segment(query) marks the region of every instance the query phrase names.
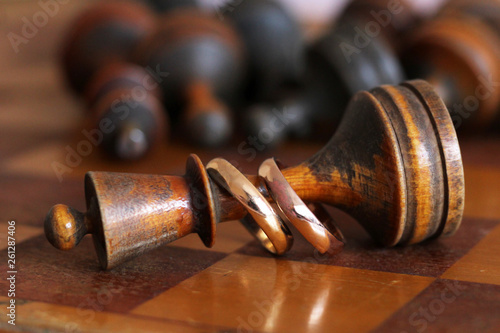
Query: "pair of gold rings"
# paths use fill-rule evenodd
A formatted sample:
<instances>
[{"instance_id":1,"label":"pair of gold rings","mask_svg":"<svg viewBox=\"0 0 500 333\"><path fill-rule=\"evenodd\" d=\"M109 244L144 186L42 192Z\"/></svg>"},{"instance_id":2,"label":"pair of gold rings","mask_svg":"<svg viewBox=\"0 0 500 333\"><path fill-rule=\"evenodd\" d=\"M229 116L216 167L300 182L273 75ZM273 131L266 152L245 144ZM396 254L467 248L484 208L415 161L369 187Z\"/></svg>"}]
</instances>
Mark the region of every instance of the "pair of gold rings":
<instances>
[{"instance_id":1,"label":"pair of gold rings","mask_svg":"<svg viewBox=\"0 0 500 333\"><path fill-rule=\"evenodd\" d=\"M216 158L207 164L207 171L212 179L231 194L247 209L248 213L240 222L257 238L266 249L272 253L280 255L288 251L293 243L292 233L283 220L256 186L236 168L223 158ZM317 204L306 205L291 187L281 172L282 165L272 158L266 160L260 165L258 173L260 179L265 185L269 194L282 214L320 253L324 253L333 247L337 247L345 242L341 233L335 226L329 215L321 205ZM315 215L321 215L321 222Z\"/></svg>"}]
</instances>

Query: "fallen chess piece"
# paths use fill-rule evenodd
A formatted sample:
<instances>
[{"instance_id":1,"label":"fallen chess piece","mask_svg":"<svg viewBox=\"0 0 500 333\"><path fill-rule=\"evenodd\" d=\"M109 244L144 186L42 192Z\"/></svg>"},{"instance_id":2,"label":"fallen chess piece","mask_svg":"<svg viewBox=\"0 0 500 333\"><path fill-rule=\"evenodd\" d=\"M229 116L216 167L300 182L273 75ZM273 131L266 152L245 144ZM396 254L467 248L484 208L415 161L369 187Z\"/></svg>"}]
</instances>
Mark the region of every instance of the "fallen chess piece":
<instances>
[{"instance_id":1,"label":"fallen chess piece","mask_svg":"<svg viewBox=\"0 0 500 333\"><path fill-rule=\"evenodd\" d=\"M464 206L464 182L462 161L457 138L449 113L441 99L428 83L421 81L410 81L397 86L384 86L358 93L354 96L336 133L322 150L301 164L282 170L283 179L269 161L264 162L258 176L241 177L222 159L212 160L205 168L197 156L192 155L188 158L186 176L146 175L99 172L89 172L84 179L88 212L82 213L63 205L53 206L45 221L45 232L48 239L57 249L68 250L76 246L87 233L92 234L100 263L105 270L152 249L192 233L197 233L207 247L214 246L217 223L246 218L249 212L253 220L244 222L270 251L281 254L290 248L292 239L282 222L273 217L273 212L265 202L274 200L283 211L295 207L304 207L294 199L296 194L302 201L329 204L344 210L358 220L374 239L384 246L412 244L434 238L453 234L460 225ZM288 218L298 217L303 226L298 228L316 248L335 245L343 239L333 226L320 226L317 222L323 218L306 222L309 213L301 214L300 209L292 209ZM272 170L265 170L269 162Z\"/></svg>"}]
</instances>

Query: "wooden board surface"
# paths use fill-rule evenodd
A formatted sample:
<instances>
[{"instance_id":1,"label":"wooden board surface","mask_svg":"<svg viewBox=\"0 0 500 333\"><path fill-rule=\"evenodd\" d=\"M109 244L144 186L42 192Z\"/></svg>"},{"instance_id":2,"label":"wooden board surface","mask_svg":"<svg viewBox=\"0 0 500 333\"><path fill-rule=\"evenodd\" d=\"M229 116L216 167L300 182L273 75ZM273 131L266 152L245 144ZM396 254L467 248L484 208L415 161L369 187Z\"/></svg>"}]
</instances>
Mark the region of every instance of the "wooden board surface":
<instances>
[{"instance_id":1,"label":"wooden board surface","mask_svg":"<svg viewBox=\"0 0 500 333\"><path fill-rule=\"evenodd\" d=\"M47 242L43 234L43 218L53 204L63 203L84 209L83 175L90 170L176 174L183 174L185 160L190 152L198 153L205 163L218 155L237 162L250 173L268 156L277 156L289 165L303 160L320 148L321 144L290 143L279 149L267 151L251 161L237 152L238 141L228 148L207 152L178 143L160 147L144 160L130 165L111 161L101 155L97 147L59 181L52 167L53 162L64 163L68 146L75 148L82 139L81 123L84 113L80 103L65 88L55 60L59 37L71 18L83 5L79 2L70 2L60 8L60 12L16 53L5 36L22 29L22 17L31 17L41 8L34 2L3 5L0 15L2 34L0 45L0 195L0 272L0 328L33 331L86 331L253 332L447 332L500 331L500 137L462 138L461 143L466 175L466 210L462 228L452 237L414 246L385 249L376 246L354 220L336 210L332 211L349 241L343 252L335 256L314 256L312 247L298 235L291 253L279 258L267 254L236 221L219 225L215 248L206 249L195 234L131 261L111 271L100 271L90 237L70 253L58 251ZM8 325L7 243L8 221L16 221L16 327Z\"/></svg>"}]
</instances>

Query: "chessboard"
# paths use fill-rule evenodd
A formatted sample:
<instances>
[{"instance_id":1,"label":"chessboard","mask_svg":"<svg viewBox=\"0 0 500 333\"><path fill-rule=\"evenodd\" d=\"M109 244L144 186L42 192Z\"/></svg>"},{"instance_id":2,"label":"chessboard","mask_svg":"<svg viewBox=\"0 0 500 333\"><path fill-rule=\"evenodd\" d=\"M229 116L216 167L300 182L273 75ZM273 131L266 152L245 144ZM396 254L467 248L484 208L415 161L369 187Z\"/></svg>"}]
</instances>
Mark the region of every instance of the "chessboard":
<instances>
[{"instance_id":1,"label":"chessboard","mask_svg":"<svg viewBox=\"0 0 500 333\"><path fill-rule=\"evenodd\" d=\"M69 3L60 16L41 30L16 53L5 38L1 39L0 86L0 242L1 258L0 329L40 332L84 332L88 331L145 332L455 332L500 332L500 135L460 138L465 169L466 191L465 217L458 232L451 237L405 247L383 248L375 244L355 220L335 209L330 210L347 240L343 251L334 255L319 255L296 231L293 250L279 257L268 254L236 220L218 225L215 247L207 249L195 234L154 250L107 272L100 269L90 236L85 237L78 247L66 253L53 248L45 238L43 227L44 216L55 203L64 203L81 210L85 208L83 176L89 170L166 174L183 174L186 157L191 153L197 153L204 163L218 156L237 162L244 171L253 173L264 159L274 155L290 166L308 157L321 147L320 143L289 143L276 149L263 152L251 161L237 152L237 145L208 152L176 142L160 147L139 162L126 163L110 160L96 148L62 175L54 172L54 162L64 163L68 155L84 138L80 129L85 110L65 86L54 58L59 40L54 37L79 9L79 3ZM21 30L22 21L12 18L33 14L33 2L10 5L2 18L4 32ZM8 323L12 298L15 300L15 326ZM10 253L15 253L15 265L8 261ZM9 244L8 236L13 236L15 242Z\"/></svg>"}]
</instances>

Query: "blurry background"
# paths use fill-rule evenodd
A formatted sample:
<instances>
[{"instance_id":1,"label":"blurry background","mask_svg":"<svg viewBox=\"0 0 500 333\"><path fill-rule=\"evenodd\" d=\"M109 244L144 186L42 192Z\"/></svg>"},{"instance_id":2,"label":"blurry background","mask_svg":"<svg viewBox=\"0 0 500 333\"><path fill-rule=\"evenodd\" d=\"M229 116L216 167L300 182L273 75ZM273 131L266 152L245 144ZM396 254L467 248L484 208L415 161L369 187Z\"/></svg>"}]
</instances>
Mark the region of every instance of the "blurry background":
<instances>
[{"instance_id":1,"label":"blurry background","mask_svg":"<svg viewBox=\"0 0 500 333\"><path fill-rule=\"evenodd\" d=\"M60 61L63 44L76 17L94 1L48 1L1 1L0 6L0 75L0 121L1 131L0 154L0 167L17 172L32 172L36 169L46 175L53 176L51 162L64 160L65 146L70 142L78 143L80 130L86 117L85 106L81 101L68 87L61 69ZM280 0L290 11L303 27L304 33L310 40L331 23L346 5L346 1L315 0L313 4L302 1ZM41 28L35 27L34 31L28 27L26 38L15 39L22 35L28 21L32 23L35 16L44 10L44 5L56 11ZM416 11L424 15L430 15L440 5L440 1L412 1ZM200 5L210 11L216 11L222 8L224 1L202 1ZM21 156L9 162L5 159L22 152ZM84 165L93 159L95 152L83 161ZM43 142L45 147L42 151L38 148ZM129 168L126 164L119 169ZM110 160L111 165L117 162ZM85 168L80 171L85 172Z\"/></svg>"}]
</instances>

